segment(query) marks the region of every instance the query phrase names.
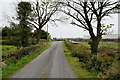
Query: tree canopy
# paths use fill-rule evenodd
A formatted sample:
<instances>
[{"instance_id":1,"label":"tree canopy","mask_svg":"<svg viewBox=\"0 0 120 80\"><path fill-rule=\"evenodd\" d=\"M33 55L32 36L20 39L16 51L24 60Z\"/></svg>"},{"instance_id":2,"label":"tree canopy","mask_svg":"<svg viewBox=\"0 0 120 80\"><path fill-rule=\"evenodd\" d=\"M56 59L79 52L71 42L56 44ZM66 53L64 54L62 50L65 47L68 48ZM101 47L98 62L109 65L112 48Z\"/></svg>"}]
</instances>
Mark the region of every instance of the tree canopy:
<instances>
[{"instance_id":1,"label":"tree canopy","mask_svg":"<svg viewBox=\"0 0 120 80\"><path fill-rule=\"evenodd\" d=\"M117 1L111 2L110 0L96 1L95 0L88 2L88 0L83 1L79 0L67 0L63 2L61 2L62 4L62 6L64 6L61 11L68 15L69 16L73 19L71 23L72 24L82 28L88 31L91 37L91 41L90 44L91 48L91 52L96 54L97 53L97 49L100 41L102 37L104 31L102 27L103 27L102 24L103 19L111 13L111 10L115 9L116 7L117 9L117 3L118 3Z\"/></svg>"},{"instance_id":2,"label":"tree canopy","mask_svg":"<svg viewBox=\"0 0 120 80\"><path fill-rule=\"evenodd\" d=\"M28 46L29 42L28 42L30 34L31 29L30 28L29 23L28 25L28 20L31 18L29 18L32 11L31 5L30 2L21 2L18 4L17 13L18 17L17 18L19 21L19 25L18 23L19 30L20 42L21 46L25 47Z\"/></svg>"}]
</instances>

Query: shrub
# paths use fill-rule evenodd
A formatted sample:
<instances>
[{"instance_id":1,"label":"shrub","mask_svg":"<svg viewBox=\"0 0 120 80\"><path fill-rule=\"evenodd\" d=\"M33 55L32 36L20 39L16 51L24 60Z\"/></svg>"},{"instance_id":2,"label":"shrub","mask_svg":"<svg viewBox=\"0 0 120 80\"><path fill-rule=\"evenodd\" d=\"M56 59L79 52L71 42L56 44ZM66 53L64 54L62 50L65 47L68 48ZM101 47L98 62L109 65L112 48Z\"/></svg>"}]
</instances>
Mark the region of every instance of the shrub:
<instances>
[{"instance_id":1,"label":"shrub","mask_svg":"<svg viewBox=\"0 0 120 80\"><path fill-rule=\"evenodd\" d=\"M33 45L37 44L37 39L33 38L30 38L29 40L29 44L32 45Z\"/></svg>"},{"instance_id":2,"label":"shrub","mask_svg":"<svg viewBox=\"0 0 120 80\"><path fill-rule=\"evenodd\" d=\"M120 61L116 60L112 63L112 64L110 68L106 71L106 75L109 77L114 78L120 78Z\"/></svg>"},{"instance_id":3,"label":"shrub","mask_svg":"<svg viewBox=\"0 0 120 80\"><path fill-rule=\"evenodd\" d=\"M11 41L9 40L2 40L2 45L12 45Z\"/></svg>"},{"instance_id":4,"label":"shrub","mask_svg":"<svg viewBox=\"0 0 120 80\"><path fill-rule=\"evenodd\" d=\"M67 41L66 42L66 46L71 52L73 57L78 57L81 65L83 67L81 68L86 68L87 70L91 72L91 74L104 78L120 78L119 76L120 76L120 53L119 55L120 49L117 48L118 45L115 43L103 43L105 44L101 43L100 45L102 46L99 46L98 54L96 55L91 55L90 52L90 47L86 44L88 43L81 42L77 45L72 44ZM115 45L113 47L109 46L111 45Z\"/></svg>"},{"instance_id":5,"label":"shrub","mask_svg":"<svg viewBox=\"0 0 120 80\"><path fill-rule=\"evenodd\" d=\"M86 61L86 63L84 67L89 71L93 70L92 71L94 70L95 71L101 71L101 66L102 62L99 60L98 59L96 55L93 55L93 57L92 55L90 59Z\"/></svg>"},{"instance_id":6,"label":"shrub","mask_svg":"<svg viewBox=\"0 0 120 80\"><path fill-rule=\"evenodd\" d=\"M38 45L32 45L34 46L20 48L19 50L14 51L11 53L7 55L3 56L2 57L3 61L10 59L8 58L12 59L14 57L15 60L19 60L26 55L31 55L31 53L46 45L46 43L42 43Z\"/></svg>"},{"instance_id":7,"label":"shrub","mask_svg":"<svg viewBox=\"0 0 120 80\"><path fill-rule=\"evenodd\" d=\"M90 60L91 56L90 51L86 50L81 50L78 55L77 57L79 58L79 61L81 61L85 63Z\"/></svg>"},{"instance_id":8,"label":"shrub","mask_svg":"<svg viewBox=\"0 0 120 80\"><path fill-rule=\"evenodd\" d=\"M72 54L72 56L77 57L77 53L78 54L80 50L78 45L73 44L69 43L71 42L65 41L66 46L70 51Z\"/></svg>"},{"instance_id":9,"label":"shrub","mask_svg":"<svg viewBox=\"0 0 120 80\"><path fill-rule=\"evenodd\" d=\"M90 59L91 56L90 51L88 48L88 47L82 45L84 44L81 45L77 44L79 45L73 44L69 43L71 42L65 41L66 45L66 46L70 51L71 52L73 57L78 57L79 59L79 61L85 62Z\"/></svg>"}]
</instances>

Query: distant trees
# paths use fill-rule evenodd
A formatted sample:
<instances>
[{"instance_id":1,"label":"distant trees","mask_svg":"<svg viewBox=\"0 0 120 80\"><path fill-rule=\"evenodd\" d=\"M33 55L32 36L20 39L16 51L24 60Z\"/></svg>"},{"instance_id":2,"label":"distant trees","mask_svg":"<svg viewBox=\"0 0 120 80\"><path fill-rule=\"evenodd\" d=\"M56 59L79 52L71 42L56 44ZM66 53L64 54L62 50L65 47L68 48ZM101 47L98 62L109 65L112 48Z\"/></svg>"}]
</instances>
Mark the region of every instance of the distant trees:
<instances>
[{"instance_id":1,"label":"distant trees","mask_svg":"<svg viewBox=\"0 0 120 80\"><path fill-rule=\"evenodd\" d=\"M90 2L86 1L88 0L83 1L79 0L67 0L63 2L60 2L64 5L61 5L65 7L62 8L62 12L63 12L68 15L73 19L71 23L72 24L82 28L88 31L91 37L91 42L89 43L91 47L91 53L93 54L97 54L98 46L103 34L104 34L105 31L103 29L102 22L104 18L105 17L109 15L111 11L112 10L116 8L117 8L117 1L115 1L111 2L110 0L106 0L98 1L93 0ZM96 27L95 25L96 23Z\"/></svg>"},{"instance_id":2,"label":"distant trees","mask_svg":"<svg viewBox=\"0 0 120 80\"><path fill-rule=\"evenodd\" d=\"M21 40L20 42L21 38L21 34L19 29L21 28L17 25L19 24L11 23L10 27L5 26L1 31L2 31L1 35L3 39L7 40L2 43L5 45L10 45L21 46ZM38 34L36 30L33 31L35 32L29 31L29 35L28 39L29 37L28 43L31 44L32 44L32 40L36 40L34 42L35 45L36 43L37 34ZM41 30L41 39L46 39L47 41L47 38L51 39L49 33L43 30Z\"/></svg>"},{"instance_id":3,"label":"distant trees","mask_svg":"<svg viewBox=\"0 0 120 80\"><path fill-rule=\"evenodd\" d=\"M23 2L19 2L16 9L17 14L16 18L13 18L19 22L17 23L13 21L13 23L11 19L10 23L10 27L6 27L2 29L2 34L6 36L11 35L10 40L11 44L13 44L17 46L21 46L26 47L28 46L30 42L29 43L29 38L31 41L31 38L35 38L37 39L37 43L39 43L39 39L41 38L43 39L47 39L47 38L49 34L50 33L43 31L45 30L41 30L44 25L47 24L48 21L50 21L50 19L55 12L57 11L58 7L58 3L54 2L56 3L49 1L40 1L42 2L37 1L34 3L33 1L33 4L29 2L25 2L21 1ZM32 31L34 27L36 29L33 33Z\"/></svg>"},{"instance_id":4,"label":"distant trees","mask_svg":"<svg viewBox=\"0 0 120 80\"><path fill-rule=\"evenodd\" d=\"M47 39L48 35L49 35L49 33L43 30L39 31L41 32L40 36L41 34L41 39ZM36 30L35 29L32 35L34 38L37 38L38 31Z\"/></svg>"}]
</instances>

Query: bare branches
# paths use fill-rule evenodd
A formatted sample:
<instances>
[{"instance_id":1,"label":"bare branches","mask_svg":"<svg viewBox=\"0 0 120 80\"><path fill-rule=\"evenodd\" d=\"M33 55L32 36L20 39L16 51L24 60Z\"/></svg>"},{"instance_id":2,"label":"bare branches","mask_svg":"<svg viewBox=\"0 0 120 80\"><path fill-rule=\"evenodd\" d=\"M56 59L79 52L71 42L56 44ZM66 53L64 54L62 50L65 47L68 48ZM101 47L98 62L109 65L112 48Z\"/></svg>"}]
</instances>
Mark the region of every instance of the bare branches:
<instances>
[{"instance_id":1,"label":"bare branches","mask_svg":"<svg viewBox=\"0 0 120 80\"><path fill-rule=\"evenodd\" d=\"M74 4L73 6L68 3L67 6L71 8L81 15L83 19L85 19L84 15L79 11L81 10L78 10L78 9L74 7ZM75 3L78 4L78 3L74 1L73 4ZM83 7L82 3L81 5L80 3L79 5Z\"/></svg>"},{"instance_id":2,"label":"bare branches","mask_svg":"<svg viewBox=\"0 0 120 80\"><path fill-rule=\"evenodd\" d=\"M61 11L68 15L72 17L75 21L72 21L71 24L76 25L84 29L88 30L92 38L93 37L97 37L101 37L102 33L101 32L101 22L104 17L109 14L110 14L110 11L118 7L116 6L117 2L116 1L112 2L109 0L105 0L102 2L95 2L97 1L90 2L86 2L82 1L84 2L77 0L69 0L69 1L67 0L66 2L62 2L63 6L65 6L64 10ZM93 20L97 21L96 22L96 26L97 32L96 36L95 35L95 33L93 31L94 26L93 24Z\"/></svg>"},{"instance_id":3,"label":"bare branches","mask_svg":"<svg viewBox=\"0 0 120 80\"><path fill-rule=\"evenodd\" d=\"M83 25L78 24L73 21L72 20L71 24L75 25L84 29L88 30L87 26L85 24L84 26L86 27L83 27Z\"/></svg>"},{"instance_id":4,"label":"bare branches","mask_svg":"<svg viewBox=\"0 0 120 80\"><path fill-rule=\"evenodd\" d=\"M38 27L38 23L37 23L33 21L29 21L27 22L31 24L37 29Z\"/></svg>"},{"instance_id":5,"label":"bare branches","mask_svg":"<svg viewBox=\"0 0 120 80\"><path fill-rule=\"evenodd\" d=\"M63 11L64 13L70 16L77 21L82 25L82 28L87 29L87 26L82 22L83 21L79 19L78 15L74 16L74 15L70 13L70 10L69 12ZM73 24L72 22L71 24ZM80 25L79 27L81 27ZM75 23L74 22L74 24L75 24ZM78 26L78 25L77 24L77 26Z\"/></svg>"},{"instance_id":6,"label":"bare branches","mask_svg":"<svg viewBox=\"0 0 120 80\"><path fill-rule=\"evenodd\" d=\"M34 23L38 26L40 27L34 27L40 29L49 21L53 14L57 11L59 7L58 8L59 4L55 2L45 1L40 1L42 2L36 1L38 2L34 3L33 7L34 11L33 14L34 16L32 17L34 17L32 21L34 22L32 23Z\"/></svg>"}]
</instances>

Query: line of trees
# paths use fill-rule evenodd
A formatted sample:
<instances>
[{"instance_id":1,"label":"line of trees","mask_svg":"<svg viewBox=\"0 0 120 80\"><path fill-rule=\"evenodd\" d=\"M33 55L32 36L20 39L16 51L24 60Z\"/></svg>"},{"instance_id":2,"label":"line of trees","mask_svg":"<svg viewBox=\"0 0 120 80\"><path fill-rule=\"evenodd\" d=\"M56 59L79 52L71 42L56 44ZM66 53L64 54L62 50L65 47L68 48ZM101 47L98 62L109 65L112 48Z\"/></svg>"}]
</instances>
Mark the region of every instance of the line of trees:
<instances>
[{"instance_id":1,"label":"line of trees","mask_svg":"<svg viewBox=\"0 0 120 80\"><path fill-rule=\"evenodd\" d=\"M0 36L2 36L2 39L6 41L3 41L3 45L10 45L23 46L19 43L21 42L20 38L21 40L20 36L22 36L19 30L20 30L18 26L16 27L11 26L9 27L5 26L2 30L2 33L1 31L2 35L1 33ZM37 44L37 39L36 41L37 37L37 33L38 34L36 30L32 31L32 30L31 28L29 33L28 31L26 32L30 34L26 37L28 37L28 44ZM43 30L41 30L41 39L43 39L47 40L49 36L50 39L50 37L49 33Z\"/></svg>"},{"instance_id":2,"label":"line of trees","mask_svg":"<svg viewBox=\"0 0 120 80\"><path fill-rule=\"evenodd\" d=\"M48 0L49 1L42 1L36 0L36 2L23 2L23 1L18 3L16 10L17 14L17 17L15 18L14 19L18 21L18 24L14 23L15 22L10 22L10 27L12 28L7 27L3 28L2 32L3 34L3 36L8 36L8 37L12 36L11 39L11 41L16 42L13 44L16 44L20 46L27 47L29 45L29 41L30 35L33 39L33 37L37 39L37 43L39 43L41 38L47 39L49 34L43 30L41 30L50 20L50 19L54 13L58 10L59 7L58 6L59 3L55 2L52 2ZM34 33L30 32L35 28Z\"/></svg>"},{"instance_id":3,"label":"line of trees","mask_svg":"<svg viewBox=\"0 0 120 80\"><path fill-rule=\"evenodd\" d=\"M20 42L21 46L28 46L28 40L30 33L28 32L31 32L32 28L34 28L36 29L36 33L37 43L39 43L39 41L42 35L41 34L41 29L50 21L52 16L58 11L60 11L71 17L73 19L71 23L72 24L82 28L88 31L91 37L91 42L89 43L91 48L91 53L93 54L97 54L98 46L100 41L102 37L102 35L106 34L107 29L111 28L112 25L111 24L106 26L102 24L103 19L107 16L109 16L110 12L115 9L118 9L119 7L119 5L117 1L110 2L112 1L108 0L98 1L92 0L91 2L87 2L90 0L83 1L79 0L65 0L62 2L50 0L40 0L42 1L37 0L34 2L20 2L17 7L17 19L19 22L19 24L16 24L12 23L13 29L19 28L14 32L20 35ZM96 33L94 31L95 29ZM96 25L93 24L95 23Z\"/></svg>"}]
</instances>

